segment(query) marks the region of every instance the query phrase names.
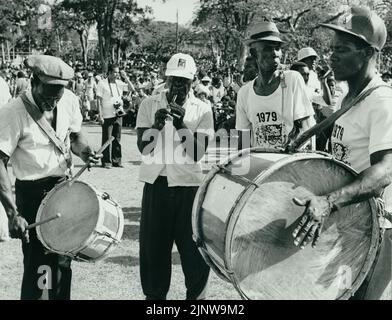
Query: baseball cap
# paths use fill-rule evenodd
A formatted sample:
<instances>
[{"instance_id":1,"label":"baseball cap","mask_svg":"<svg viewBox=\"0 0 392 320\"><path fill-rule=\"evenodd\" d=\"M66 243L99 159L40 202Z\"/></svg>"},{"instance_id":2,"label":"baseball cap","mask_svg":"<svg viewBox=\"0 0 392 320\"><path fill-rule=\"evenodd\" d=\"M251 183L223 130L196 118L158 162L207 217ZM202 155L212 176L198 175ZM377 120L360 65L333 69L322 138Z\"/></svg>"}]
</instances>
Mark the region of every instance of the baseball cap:
<instances>
[{"instance_id":1,"label":"baseball cap","mask_svg":"<svg viewBox=\"0 0 392 320\"><path fill-rule=\"evenodd\" d=\"M387 33L386 27L384 21L373 11L368 8L362 7L352 7L350 10L340 17L337 24L319 24L322 26L333 30L353 35L354 36L363 40L371 46L379 50L381 50L386 43Z\"/></svg>"},{"instance_id":2,"label":"baseball cap","mask_svg":"<svg viewBox=\"0 0 392 320\"><path fill-rule=\"evenodd\" d=\"M197 70L196 65L194 60L190 55L181 53L178 53L173 55L170 59L167 64L165 75L167 76L171 76L182 77L193 80Z\"/></svg>"},{"instance_id":3,"label":"baseball cap","mask_svg":"<svg viewBox=\"0 0 392 320\"><path fill-rule=\"evenodd\" d=\"M206 81L211 82L212 80L210 77L206 76L204 76L201 80L202 82Z\"/></svg>"},{"instance_id":4,"label":"baseball cap","mask_svg":"<svg viewBox=\"0 0 392 320\"><path fill-rule=\"evenodd\" d=\"M31 69L34 74L44 83L49 84L66 86L69 82L74 76L74 70L67 64L61 59L57 57L45 55L32 55L28 56L25 62L26 66Z\"/></svg>"},{"instance_id":5,"label":"baseball cap","mask_svg":"<svg viewBox=\"0 0 392 320\"><path fill-rule=\"evenodd\" d=\"M300 61L308 57L312 57L313 56L318 57L318 56L316 52L313 48L309 47L305 47L307 48L303 48L298 51L297 60Z\"/></svg>"},{"instance_id":6,"label":"baseball cap","mask_svg":"<svg viewBox=\"0 0 392 320\"><path fill-rule=\"evenodd\" d=\"M253 26L252 26L249 32L249 38L246 39L245 42L248 45L255 42L262 41L267 41L284 42L280 37L280 33L275 23L266 21L263 21Z\"/></svg>"}]
</instances>

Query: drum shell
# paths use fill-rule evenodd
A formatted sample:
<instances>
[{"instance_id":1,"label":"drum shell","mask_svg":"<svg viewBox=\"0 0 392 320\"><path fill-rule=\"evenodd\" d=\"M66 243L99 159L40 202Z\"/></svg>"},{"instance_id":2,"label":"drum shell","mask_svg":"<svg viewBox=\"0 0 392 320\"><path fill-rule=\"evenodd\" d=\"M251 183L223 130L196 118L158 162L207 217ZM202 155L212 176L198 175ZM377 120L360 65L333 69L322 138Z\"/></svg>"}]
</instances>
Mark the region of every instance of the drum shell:
<instances>
[{"instance_id":1,"label":"drum shell","mask_svg":"<svg viewBox=\"0 0 392 320\"><path fill-rule=\"evenodd\" d=\"M97 261L105 257L114 246L120 242L124 227L124 219L121 207L107 194L99 191L87 183L79 181L72 182L65 181L54 188L49 192L40 205L36 218L37 222L57 213L56 210L62 215L61 218L37 227L37 237L46 249L51 252L71 257L75 260L92 262ZM91 227L89 231L77 236L72 231L75 226L71 226L72 222L68 220L62 228L61 224L67 219L68 207L74 205L74 210L79 210L83 203L70 203L58 204L58 199L63 193L67 193L66 188L73 188L82 186L82 190L88 190L89 201L95 202L94 210L89 211L89 223ZM56 232L59 236L59 240L54 239ZM69 246L66 245L67 241L73 243ZM81 208L79 213L84 214ZM61 210L66 211L65 215ZM76 241L72 238L77 237ZM72 196L75 197L75 191Z\"/></svg>"},{"instance_id":2,"label":"drum shell","mask_svg":"<svg viewBox=\"0 0 392 320\"><path fill-rule=\"evenodd\" d=\"M276 299L268 294L250 294L238 275L240 268L236 268L233 256L237 236L236 231L244 225L240 218L243 210L248 210L247 214L249 217L249 204L260 186L267 185L269 177L276 175L282 168L298 161L333 161L339 167L350 173L340 183L340 187L355 179L356 173L345 164L336 162L329 156L317 153L291 155L280 154L269 154L256 165L259 169L259 174L255 176L251 169L247 175L248 181L244 179L245 173L238 177L234 177L227 173L229 165L225 164L210 171L198 192L195 199L192 221L195 240L198 244L201 252L206 261L220 277L232 283L243 298L260 299ZM352 286L343 293L338 295L336 299L344 299L349 298L362 282L374 259L377 247L379 235L376 204L373 198L366 204L371 212L371 237L366 259L363 260L363 268L356 276L355 281ZM314 296L312 292L302 298L291 295L288 299L331 299L333 287L330 291L326 290L326 295ZM283 258L283 262L278 262L259 273L270 276L269 272L271 268L279 267L285 262ZM289 222L289 217L285 223L288 230L296 219ZM254 243L250 246L243 248L245 252L256 245ZM283 246L291 246L286 243L294 241L291 237ZM321 188L320 194L326 193L326 188ZM279 299L287 299L284 295L277 295ZM297 216L304 210L298 208ZM329 192L337 188L336 184ZM292 256L302 255L296 252ZM292 259L288 254L287 260ZM292 233L292 229L285 236ZM306 248L304 252L312 248ZM283 174L281 179L285 179ZM243 213L242 217L247 216ZM309 255L308 251L305 256ZM359 267L355 266L355 270Z\"/></svg>"}]
</instances>

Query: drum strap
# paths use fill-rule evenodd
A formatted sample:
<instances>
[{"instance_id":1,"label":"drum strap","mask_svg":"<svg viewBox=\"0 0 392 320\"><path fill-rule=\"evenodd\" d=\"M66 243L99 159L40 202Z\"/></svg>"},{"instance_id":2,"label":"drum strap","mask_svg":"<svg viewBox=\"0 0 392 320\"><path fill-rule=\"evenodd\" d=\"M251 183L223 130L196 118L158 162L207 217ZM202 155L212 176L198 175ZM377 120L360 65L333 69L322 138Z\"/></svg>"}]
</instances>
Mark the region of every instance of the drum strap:
<instances>
[{"instance_id":1,"label":"drum strap","mask_svg":"<svg viewBox=\"0 0 392 320\"><path fill-rule=\"evenodd\" d=\"M286 150L290 152L295 152L301 147L313 136L323 131L331 125L344 114L352 108L352 107L360 102L370 95L373 91L379 88L383 87L392 89L392 87L388 85L380 85L373 87L361 92L358 96L349 103L343 106L337 111L330 116L306 131L300 136L290 144L286 146Z\"/></svg>"},{"instance_id":2,"label":"drum strap","mask_svg":"<svg viewBox=\"0 0 392 320\"><path fill-rule=\"evenodd\" d=\"M66 160L68 170L72 165L72 159L69 151L64 141L61 141L56 132L44 117L42 112L37 108L37 106L30 102L25 92L20 97L22 100L27 111L32 118L46 135L47 135L49 139L54 145L64 156Z\"/></svg>"}]
</instances>

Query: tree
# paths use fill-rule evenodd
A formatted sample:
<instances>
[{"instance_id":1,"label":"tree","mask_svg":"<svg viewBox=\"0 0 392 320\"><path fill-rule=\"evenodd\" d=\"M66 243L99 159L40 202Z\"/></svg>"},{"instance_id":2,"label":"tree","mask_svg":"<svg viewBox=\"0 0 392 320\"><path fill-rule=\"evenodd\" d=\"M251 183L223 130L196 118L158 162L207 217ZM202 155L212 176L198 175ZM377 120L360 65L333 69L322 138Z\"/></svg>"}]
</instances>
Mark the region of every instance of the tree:
<instances>
[{"instance_id":1,"label":"tree","mask_svg":"<svg viewBox=\"0 0 392 320\"><path fill-rule=\"evenodd\" d=\"M212 52L216 59L222 51L222 59L227 60L234 57L238 58L239 64L243 62L245 55L245 47L242 41L250 24L261 8L265 6L267 2L263 0L214 0L210 1L206 0L202 0L200 7L196 13L196 17L192 24L199 28L208 35L208 42ZM229 50L232 48L238 48L234 54Z\"/></svg>"},{"instance_id":2,"label":"tree","mask_svg":"<svg viewBox=\"0 0 392 320\"><path fill-rule=\"evenodd\" d=\"M5 42L7 47L8 59L10 59L10 46L14 47L20 39L24 37L26 30L28 35L29 34L26 26L32 25L37 15L39 0L28 0L10 1L0 0L0 40L3 44ZM3 53L3 59L5 58Z\"/></svg>"},{"instance_id":3,"label":"tree","mask_svg":"<svg viewBox=\"0 0 392 320\"><path fill-rule=\"evenodd\" d=\"M94 22L97 24L98 42L102 68L105 73L107 70L108 62L114 59L113 45L117 36L121 36L121 32L116 34L116 30L123 29L124 27L124 21L129 27L130 21L134 22L137 18L144 19L144 13L150 9L147 8L139 8L135 0L98 0L94 1L88 0L64 0L62 5L66 9L70 11L72 10L82 16L87 21Z\"/></svg>"},{"instance_id":4,"label":"tree","mask_svg":"<svg viewBox=\"0 0 392 320\"><path fill-rule=\"evenodd\" d=\"M61 2L54 6L54 20L56 21L56 25L65 29L66 30L74 30L78 34L81 48L83 64L86 68L88 61L88 55L87 57L88 49L88 41L89 31L92 26L94 22L87 16L82 12L75 12L74 8L68 7L66 2Z\"/></svg>"},{"instance_id":5,"label":"tree","mask_svg":"<svg viewBox=\"0 0 392 320\"><path fill-rule=\"evenodd\" d=\"M284 0L276 1L254 0L201 0L201 5L192 24L208 34L210 46L215 56L221 51L223 60L239 59L237 67L241 70L247 52L243 42L252 26L263 20L274 21L286 42L284 61L290 62L295 59L297 51L304 46L312 46L323 55L327 53L329 40L325 32L319 28L319 23L333 22L343 14L345 9L354 4L371 6L380 1L370 0L304 0L300 1ZM391 2L392 0L384 0Z\"/></svg>"}]
</instances>

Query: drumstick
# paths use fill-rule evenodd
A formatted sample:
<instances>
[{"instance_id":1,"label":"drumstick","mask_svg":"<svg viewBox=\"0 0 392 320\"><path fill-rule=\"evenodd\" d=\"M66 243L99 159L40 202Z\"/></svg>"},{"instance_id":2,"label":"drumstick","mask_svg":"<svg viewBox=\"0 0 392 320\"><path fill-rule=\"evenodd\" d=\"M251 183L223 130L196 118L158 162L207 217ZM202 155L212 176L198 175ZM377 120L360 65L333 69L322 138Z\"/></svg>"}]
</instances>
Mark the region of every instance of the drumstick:
<instances>
[{"instance_id":1,"label":"drumstick","mask_svg":"<svg viewBox=\"0 0 392 320\"><path fill-rule=\"evenodd\" d=\"M61 217L61 215L62 214L58 213L56 215L46 219L40 221L29 225L26 228L26 230L29 230L38 226L49 222L55 219L57 219Z\"/></svg>"},{"instance_id":2,"label":"drumstick","mask_svg":"<svg viewBox=\"0 0 392 320\"><path fill-rule=\"evenodd\" d=\"M87 162L77 173L69 182L71 186L72 184L76 179L80 177L83 172L89 167L90 163L91 162ZM114 137L112 136L106 141L96 153L96 155L100 155L111 143L114 139Z\"/></svg>"}]
</instances>

